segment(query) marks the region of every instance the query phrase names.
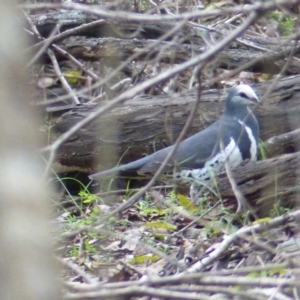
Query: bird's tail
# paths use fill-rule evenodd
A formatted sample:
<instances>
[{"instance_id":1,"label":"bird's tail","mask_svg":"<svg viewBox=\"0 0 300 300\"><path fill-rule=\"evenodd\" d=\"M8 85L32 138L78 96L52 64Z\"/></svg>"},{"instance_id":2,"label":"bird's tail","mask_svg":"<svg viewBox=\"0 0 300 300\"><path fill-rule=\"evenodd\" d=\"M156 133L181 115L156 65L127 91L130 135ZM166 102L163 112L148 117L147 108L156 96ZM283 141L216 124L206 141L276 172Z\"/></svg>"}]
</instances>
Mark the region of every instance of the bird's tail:
<instances>
[{"instance_id":1,"label":"bird's tail","mask_svg":"<svg viewBox=\"0 0 300 300\"><path fill-rule=\"evenodd\" d=\"M124 176L128 177L132 176L134 177L138 175L137 171L141 168L147 163L149 162L149 156L148 156L146 157L145 157L127 164L119 166L103 171L90 175L89 178L93 180L96 180L103 177L113 177Z\"/></svg>"}]
</instances>

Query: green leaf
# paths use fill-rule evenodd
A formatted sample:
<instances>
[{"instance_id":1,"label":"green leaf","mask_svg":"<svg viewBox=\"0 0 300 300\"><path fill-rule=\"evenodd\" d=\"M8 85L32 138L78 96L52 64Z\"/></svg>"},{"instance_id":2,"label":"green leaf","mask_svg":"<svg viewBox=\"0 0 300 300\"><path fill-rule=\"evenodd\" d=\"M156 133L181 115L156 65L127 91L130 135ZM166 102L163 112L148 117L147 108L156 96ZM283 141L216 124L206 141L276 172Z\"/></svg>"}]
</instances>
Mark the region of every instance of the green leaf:
<instances>
[{"instance_id":1,"label":"green leaf","mask_svg":"<svg viewBox=\"0 0 300 300\"><path fill-rule=\"evenodd\" d=\"M64 76L65 76L67 82L72 85L76 85L78 83L80 78L81 78L81 72L77 70L69 70L71 71L64 72Z\"/></svg>"},{"instance_id":2,"label":"green leaf","mask_svg":"<svg viewBox=\"0 0 300 300\"><path fill-rule=\"evenodd\" d=\"M155 228L158 229L156 228L171 230L176 230L177 228L178 227L174 225L167 222L155 221L151 222L147 222L146 224L146 228L151 229L151 228Z\"/></svg>"},{"instance_id":3,"label":"green leaf","mask_svg":"<svg viewBox=\"0 0 300 300\"><path fill-rule=\"evenodd\" d=\"M264 217L266 218L262 218L258 220L257 220L252 223L253 225L265 223L269 222L271 219L270 217Z\"/></svg>"},{"instance_id":4,"label":"green leaf","mask_svg":"<svg viewBox=\"0 0 300 300\"><path fill-rule=\"evenodd\" d=\"M194 213L198 211L198 209L193 203L190 199L183 195L179 194L178 193L177 197L180 204L187 210L192 213Z\"/></svg>"},{"instance_id":5,"label":"green leaf","mask_svg":"<svg viewBox=\"0 0 300 300\"><path fill-rule=\"evenodd\" d=\"M138 256L129 261L129 264L141 264L149 262L155 262L159 260L161 258L157 255L149 254L146 255Z\"/></svg>"}]
</instances>

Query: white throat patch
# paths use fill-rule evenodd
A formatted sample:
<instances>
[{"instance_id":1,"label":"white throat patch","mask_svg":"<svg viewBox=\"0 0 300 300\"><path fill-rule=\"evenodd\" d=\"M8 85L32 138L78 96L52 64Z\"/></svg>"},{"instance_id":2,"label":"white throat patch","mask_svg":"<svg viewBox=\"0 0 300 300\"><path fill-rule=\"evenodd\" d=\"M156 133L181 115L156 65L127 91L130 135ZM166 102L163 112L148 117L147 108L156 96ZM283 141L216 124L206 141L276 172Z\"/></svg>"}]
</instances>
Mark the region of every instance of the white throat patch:
<instances>
[{"instance_id":1,"label":"white throat patch","mask_svg":"<svg viewBox=\"0 0 300 300\"><path fill-rule=\"evenodd\" d=\"M243 127L247 134L251 144L250 149L250 160L252 161L256 161L257 157L257 143L252 133L252 131L249 127L245 125L245 123L240 120L237 121L243 126Z\"/></svg>"}]
</instances>

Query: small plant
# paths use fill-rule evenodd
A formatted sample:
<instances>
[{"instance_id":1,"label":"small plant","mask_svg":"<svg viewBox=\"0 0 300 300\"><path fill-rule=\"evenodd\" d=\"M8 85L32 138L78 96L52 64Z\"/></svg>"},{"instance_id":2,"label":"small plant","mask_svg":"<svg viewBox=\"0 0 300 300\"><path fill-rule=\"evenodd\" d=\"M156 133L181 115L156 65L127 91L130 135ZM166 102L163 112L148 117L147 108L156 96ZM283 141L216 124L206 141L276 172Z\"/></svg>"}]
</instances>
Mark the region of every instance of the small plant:
<instances>
[{"instance_id":1,"label":"small plant","mask_svg":"<svg viewBox=\"0 0 300 300\"><path fill-rule=\"evenodd\" d=\"M268 149L265 143L261 140L259 140L259 151L261 159L261 160L265 160L267 159L267 155Z\"/></svg>"},{"instance_id":2,"label":"small plant","mask_svg":"<svg viewBox=\"0 0 300 300\"><path fill-rule=\"evenodd\" d=\"M134 193L130 188L130 180L127 181L125 196L126 194L126 198L128 198Z\"/></svg>"},{"instance_id":3,"label":"small plant","mask_svg":"<svg viewBox=\"0 0 300 300\"><path fill-rule=\"evenodd\" d=\"M150 208L151 208L151 199L149 195L149 194L146 193L145 196L144 200L140 200L136 205L136 208L141 211L146 210Z\"/></svg>"},{"instance_id":4,"label":"small plant","mask_svg":"<svg viewBox=\"0 0 300 300\"><path fill-rule=\"evenodd\" d=\"M283 13L278 11L273 11L275 12L270 12L269 15L270 18L275 20L278 21L279 25L279 29L282 35L286 37L290 36L293 32L295 28L295 23L294 19L289 16L287 16Z\"/></svg>"},{"instance_id":5,"label":"small plant","mask_svg":"<svg viewBox=\"0 0 300 300\"><path fill-rule=\"evenodd\" d=\"M79 246L75 245L77 246L73 246L69 252L70 256L73 257L78 258L79 256Z\"/></svg>"},{"instance_id":6,"label":"small plant","mask_svg":"<svg viewBox=\"0 0 300 300\"><path fill-rule=\"evenodd\" d=\"M90 243L90 242L87 238L84 242L84 248L85 252L90 253L96 253L97 251L95 247L91 244Z\"/></svg>"},{"instance_id":7,"label":"small plant","mask_svg":"<svg viewBox=\"0 0 300 300\"><path fill-rule=\"evenodd\" d=\"M283 36L287 36L287 37L291 35L293 32L295 27L295 23L293 19L289 17L288 17L284 19L280 24L282 31Z\"/></svg>"},{"instance_id":8,"label":"small plant","mask_svg":"<svg viewBox=\"0 0 300 300\"><path fill-rule=\"evenodd\" d=\"M77 217L71 214L69 214L67 219L68 223L73 224L79 223L78 222L78 221Z\"/></svg>"},{"instance_id":9,"label":"small plant","mask_svg":"<svg viewBox=\"0 0 300 300\"><path fill-rule=\"evenodd\" d=\"M86 217L83 221L85 225L91 225L95 222L99 220L98 219L100 213L100 209L97 207L93 207L91 211Z\"/></svg>"},{"instance_id":10,"label":"small plant","mask_svg":"<svg viewBox=\"0 0 300 300\"><path fill-rule=\"evenodd\" d=\"M149 6L148 1L142 0L140 2L140 7L141 11L145 11L148 7Z\"/></svg>"},{"instance_id":11,"label":"small plant","mask_svg":"<svg viewBox=\"0 0 300 300\"><path fill-rule=\"evenodd\" d=\"M161 245L160 245L158 249L163 252L166 253L168 253L170 250L171 249L169 245L165 244Z\"/></svg>"},{"instance_id":12,"label":"small plant","mask_svg":"<svg viewBox=\"0 0 300 300\"><path fill-rule=\"evenodd\" d=\"M79 195L81 198L83 203L87 204L91 204L91 203L96 201L98 197L96 195L92 194L85 188L85 189L80 191L79 194Z\"/></svg>"}]
</instances>

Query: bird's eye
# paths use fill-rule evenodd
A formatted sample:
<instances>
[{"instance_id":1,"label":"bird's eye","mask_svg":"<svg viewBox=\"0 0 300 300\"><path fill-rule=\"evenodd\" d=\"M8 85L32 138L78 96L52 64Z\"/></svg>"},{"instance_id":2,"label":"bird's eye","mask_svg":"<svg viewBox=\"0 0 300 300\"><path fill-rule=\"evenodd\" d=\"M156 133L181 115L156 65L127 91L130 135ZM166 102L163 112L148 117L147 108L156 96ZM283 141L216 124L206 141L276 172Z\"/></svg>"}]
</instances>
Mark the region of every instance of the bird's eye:
<instances>
[{"instance_id":1,"label":"bird's eye","mask_svg":"<svg viewBox=\"0 0 300 300\"><path fill-rule=\"evenodd\" d=\"M248 98L246 94L244 92L240 92L239 95L244 98Z\"/></svg>"}]
</instances>

